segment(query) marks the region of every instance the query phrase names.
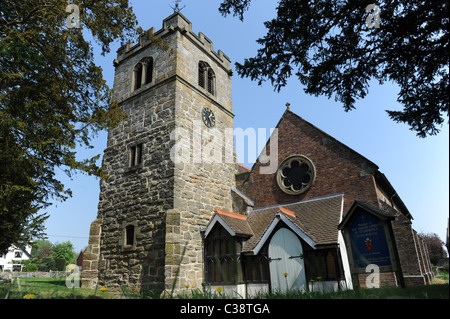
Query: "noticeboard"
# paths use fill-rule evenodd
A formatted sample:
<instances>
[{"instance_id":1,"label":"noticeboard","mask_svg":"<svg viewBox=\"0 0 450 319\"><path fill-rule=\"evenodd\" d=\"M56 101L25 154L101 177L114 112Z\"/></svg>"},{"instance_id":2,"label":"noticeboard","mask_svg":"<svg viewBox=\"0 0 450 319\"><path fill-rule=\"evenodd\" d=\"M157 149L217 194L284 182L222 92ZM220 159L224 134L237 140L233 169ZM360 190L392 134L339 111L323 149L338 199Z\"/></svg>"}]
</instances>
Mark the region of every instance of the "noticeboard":
<instances>
[{"instance_id":1,"label":"noticeboard","mask_svg":"<svg viewBox=\"0 0 450 319\"><path fill-rule=\"evenodd\" d=\"M391 266L391 260L385 231L382 221L373 215L368 213L363 210L359 209L353 222L349 228L349 236L352 249L354 264L356 268L365 268L370 264L374 264L380 267L385 266Z\"/></svg>"}]
</instances>

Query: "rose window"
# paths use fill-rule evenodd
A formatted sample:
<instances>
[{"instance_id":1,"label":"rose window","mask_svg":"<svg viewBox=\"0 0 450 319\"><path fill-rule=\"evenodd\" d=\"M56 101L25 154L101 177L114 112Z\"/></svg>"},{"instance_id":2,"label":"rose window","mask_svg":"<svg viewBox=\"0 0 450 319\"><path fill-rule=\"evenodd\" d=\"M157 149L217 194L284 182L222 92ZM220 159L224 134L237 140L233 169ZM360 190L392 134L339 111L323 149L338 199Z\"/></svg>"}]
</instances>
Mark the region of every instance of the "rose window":
<instances>
[{"instance_id":1,"label":"rose window","mask_svg":"<svg viewBox=\"0 0 450 319\"><path fill-rule=\"evenodd\" d=\"M311 186L315 178L315 168L312 162L307 158L303 156L296 155L288 158L281 164L277 172L277 182L281 190L287 194L296 195L303 193Z\"/></svg>"}]
</instances>

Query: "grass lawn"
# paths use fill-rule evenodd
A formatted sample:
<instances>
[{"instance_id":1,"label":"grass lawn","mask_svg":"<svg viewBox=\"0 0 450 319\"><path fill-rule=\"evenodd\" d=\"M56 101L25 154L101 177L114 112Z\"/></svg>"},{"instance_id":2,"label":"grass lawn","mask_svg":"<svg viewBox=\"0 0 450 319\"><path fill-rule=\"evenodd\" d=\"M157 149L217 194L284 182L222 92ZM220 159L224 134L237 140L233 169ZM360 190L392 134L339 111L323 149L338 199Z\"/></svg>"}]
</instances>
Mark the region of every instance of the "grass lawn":
<instances>
[{"instance_id":1,"label":"grass lawn","mask_svg":"<svg viewBox=\"0 0 450 319\"><path fill-rule=\"evenodd\" d=\"M436 277L431 285L400 288L358 289L324 294L311 292L303 294L296 292L265 294L258 295L256 298L263 299L449 299L449 276L447 272ZM66 278L38 278L30 277L28 278L15 278L14 285L6 284L0 285L0 299L109 299L121 298L105 291L82 288L66 288ZM206 293L198 290L194 295L190 294L178 296L182 298L198 298L202 299L221 298L236 298L236 296L229 296L214 292ZM159 294L147 294L154 298L159 296Z\"/></svg>"},{"instance_id":2,"label":"grass lawn","mask_svg":"<svg viewBox=\"0 0 450 319\"><path fill-rule=\"evenodd\" d=\"M441 273L438 275L436 275L432 282L432 284L449 284L449 273Z\"/></svg>"},{"instance_id":3,"label":"grass lawn","mask_svg":"<svg viewBox=\"0 0 450 319\"><path fill-rule=\"evenodd\" d=\"M0 299L81 299L105 299L118 298L113 295L103 291L81 288L67 288L66 283L66 278L55 278L19 277L15 278L14 285L4 284L0 286Z\"/></svg>"},{"instance_id":4,"label":"grass lawn","mask_svg":"<svg viewBox=\"0 0 450 319\"><path fill-rule=\"evenodd\" d=\"M279 296L272 294L266 298L295 299L449 299L449 284L434 284L436 285L418 286L413 286L404 288L394 287L389 287L374 289L357 289L323 294L319 293L291 294L290 293L284 294L280 294Z\"/></svg>"}]
</instances>

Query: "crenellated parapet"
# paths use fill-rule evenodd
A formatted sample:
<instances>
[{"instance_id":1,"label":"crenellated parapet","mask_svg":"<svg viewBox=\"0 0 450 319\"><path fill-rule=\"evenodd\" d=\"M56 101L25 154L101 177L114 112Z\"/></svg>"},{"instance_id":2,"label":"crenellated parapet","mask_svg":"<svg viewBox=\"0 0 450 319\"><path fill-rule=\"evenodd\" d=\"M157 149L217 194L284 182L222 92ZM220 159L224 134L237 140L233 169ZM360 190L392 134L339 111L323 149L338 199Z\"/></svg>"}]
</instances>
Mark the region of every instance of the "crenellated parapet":
<instances>
[{"instance_id":1,"label":"crenellated parapet","mask_svg":"<svg viewBox=\"0 0 450 319\"><path fill-rule=\"evenodd\" d=\"M146 36L146 32L152 34L156 37L164 38L176 32L179 32L188 39L205 53L219 65L220 65L232 75L231 62L230 58L221 50L215 51L213 47L213 42L204 33L200 32L196 35L192 30L192 23L183 15L179 12L175 12L174 14L163 20L163 25L161 29L155 32L155 28L153 27L148 30L141 35L137 43L132 43L130 42L120 47L117 52L117 58L114 63L117 64L131 56L148 47L152 42L151 37Z\"/></svg>"}]
</instances>

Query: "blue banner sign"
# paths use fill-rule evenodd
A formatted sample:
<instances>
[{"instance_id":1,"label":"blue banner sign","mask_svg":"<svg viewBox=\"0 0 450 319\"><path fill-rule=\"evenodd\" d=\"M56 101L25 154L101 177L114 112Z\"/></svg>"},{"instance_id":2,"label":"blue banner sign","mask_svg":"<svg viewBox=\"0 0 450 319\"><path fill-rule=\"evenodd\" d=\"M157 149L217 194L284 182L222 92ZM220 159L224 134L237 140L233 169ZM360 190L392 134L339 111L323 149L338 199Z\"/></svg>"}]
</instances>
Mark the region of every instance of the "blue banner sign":
<instances>
[{"instance_id":1,"label":"blue banner sign","mask_svg":"<svg viewBox=\"0 0 450 319\"><path fill-rule=\"evenodd\" d=\"M375 264L378 266L391 266L391 261L386 236L382 222L376 217L360 209L355 220L354 220L349 229L349 234L354 262L356 268L364 268L370 264Z\"/></svg>"}]
</instances>

